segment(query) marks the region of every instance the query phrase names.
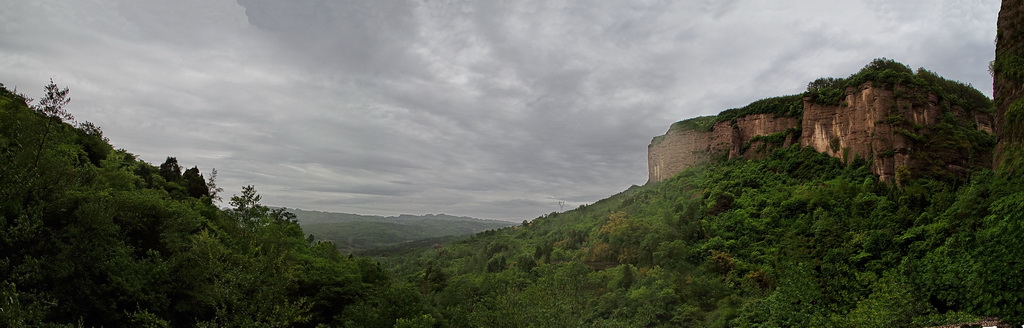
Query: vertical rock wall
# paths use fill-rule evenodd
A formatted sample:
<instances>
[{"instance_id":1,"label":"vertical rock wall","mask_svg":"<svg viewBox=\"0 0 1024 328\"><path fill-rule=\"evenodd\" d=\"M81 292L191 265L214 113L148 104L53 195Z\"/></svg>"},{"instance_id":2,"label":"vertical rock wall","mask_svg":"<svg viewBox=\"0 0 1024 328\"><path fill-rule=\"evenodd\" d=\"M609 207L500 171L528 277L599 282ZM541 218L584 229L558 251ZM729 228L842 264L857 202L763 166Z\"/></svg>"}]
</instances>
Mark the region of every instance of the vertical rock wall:
<instances>
[{"instance_id":1,"label":"vertical rock wall","mask_svg":"<svg viewBox=\"0 0 1024 328\"><path fill-rule=\"evenodd\" d=\"M729 158L757 158L765 156L772 149L798 143L849 162L857 158L869 161L873 172L884 181L898 181L914 172L944 175L966 175L970 168L991 165L991 148L978 149L968 131L979 130L990 134L993 129L993 116L985 112L964 110L930 92L902 87L882 88L866 83L856 88L848 88L840 105L822 105L805 98L802 117L776 117L772 114L757 114L740 117L735 120L717 123L707 132L683 129L671 129L664 135L655 138L649 146L649 183L665 180L685 169L715 160Z\"/></svg>"},{"instance_id":2,"label":"vertical rock wall","mask_svg":"<svg viewBox=\"0 0 1024 328\"><path fill-rule=\"evenodd\" d=\"M998 17L995 60L992 65L994 76L993 86L996 117L994 126L998 140L995 151L994 166L998 169L1011 172L1024 172L1024 96L1024 47L1024 0L1003 0Z\"/></svg>"},{"instance_id":3,"label":"vertical rock wall","mask_svg":"<svg viewBox=\"0 0 1024 328\"><path fill-rule=\"evenodd\" d=\"M913 104L910 100L894 98L894 91L875 87L865 83L860 89L848 88L845 99L841 105L821 105L805 100L801 144L849 162L855 157L873 161L872 170L884 181L893 181L898 167L912 167L909 155L913 149L908 136L897 133L890 122L909 120L917 124L934 125L938 116L937 104L930 101L925 104Z\"/></svg>"},{"instance_id":4,"label":"vertical rock wall","mask_svg":"<svg viewBox=\"0 0 1024 328\"><path fill-rule=\"evenodd\" d=\"M708 161L707 151L709 144L709 133L692 130L670 129L666 134L654 138L648 148L649 182L655 182L664 180L687 168L697 166Z\"/></svg>"},{"instance_id":5,"label":"vertical rock wall","mask_svg":"<svg viewBox=\"0 0 1024 328\"><path fill-rule=\"evenodd\" d=\"M991 153L975 153L970 144L949 134L950 130L979 130L991 133L992 117L989 113L966 111L943 100L933 93L901 87L890 89L874 87L871 83L866 83L857 88L848 88L844 99L840 105L825 105L813 103L805 99L802 134L800 144L849 162L857 157L871 162L873 172L883 181L895 181L902 174L913 172L965 174L970 167L987 166ZM943 122L943 115L949 115Z\"/></svg>"},{"instance_id":6,"label":"vertical rock wall","mask_svg":"<svg viewBox=\"0 0 1024 328\"><path fill-rule=\"evenodd\" d=\"M706 132L688 129L671 129L664 135L654 138L648 148L649 182L658 182L669 178L685 169L703 164L718 159L740 157L752 158L762 153L757 151L761 147L749 144L755 137L795 131L801 119L793 117L775 117L771 114L756 114L742 117L732 122L728 121L716 123L711 130ZM783 146L787 146L796 140L795 136L786 136Z\"/></svg>"}]
</instances>

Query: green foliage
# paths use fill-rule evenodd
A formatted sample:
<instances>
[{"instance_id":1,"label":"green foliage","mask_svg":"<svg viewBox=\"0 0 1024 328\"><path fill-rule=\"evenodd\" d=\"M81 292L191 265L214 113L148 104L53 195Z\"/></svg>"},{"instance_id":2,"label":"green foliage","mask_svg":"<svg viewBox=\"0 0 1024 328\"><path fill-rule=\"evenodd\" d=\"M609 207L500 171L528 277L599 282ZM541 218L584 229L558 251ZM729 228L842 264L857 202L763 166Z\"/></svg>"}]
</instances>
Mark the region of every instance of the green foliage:
<instances>
[{"instance_id":1,"label":"green foliage","mask_svg":"<svg viewBox=\"0 0 1024 328\"><path fill-rule=\"evenodd\" d=\"M714 126L718 121L716 116L701 116L673 123L670 127L670 131L690 131L707 132L712 130ZM656 138L653 143L661 142Z\"/></svg>"},{"instance_id":2,"label":"green foliage","mask_svg":"<svg viewBox=\"0 0 1024 328\"><path fill-rule=\"evenodd\" d=\"M806 148L788 147L773 152L764 160L733 160L688 170L669 180L629 190L576 210L537 217L529 225L481 234L445 247L384 259L411 282L423 282L425 277L443 276L445 283L429 283L428 300L438 312L438 323L443 326L571 326L774 327L781 326L872 327L920 327L970 321L995 314L1013 322L1020 321L1021 282L1008 277L1021 270L1013 259L1022 256L1018 213L1024 213L1021 178L978 172L968 181L904 178L902 188L879 182L863 160L848 164Z\"/></svg>"},{"instance_id":3,"label":"green foliage","mask_svg":"<svg viewBox=\"0 0 1024 328\"><path fill-rule=\"evenodd\" d=\"M739 108L728 109L719 113L718 115L697 117L673 123L670 128L670 131L689 131L708 132L712 130L717 123L733 121L739 118L750 115L759 114L773 114L777 117L799 117L803 113L802 95L793 95L776 97L761 99ZM664 136L657 136L652 141L653 145L659 143L663 140Z\"/></svg>"},{"instance_id":4,"label":"green foliage","mask_svg":"<svg viewBox=\"0 0 1024 328\"><path fill-rule=\"evenodd\" d=\"M404 317L403 324L430 324L428 311L414 286L391 279L381 267L367 259L341 256L331 244L307 240L292 214L261 205L254 187L246 187L240 196L232 196L231 210L221 210L212 203L210 189L218 190L194 168L182 172L172 156L159 169L109 145L98 127L88 122L75 126L67 123L72 117L66 110L68 91L51 83L37 108L29 107L27 98L0 87L0 255L0 327L195 327L347 326L370 327L392 327Z\"/></svg>"},{"instance_id":5,"label":"green foliage","mask_svg":"<svg viewBox=\"0 0 1024 328\"><path fill-rule=\"evenodd\" d=\"M965 84L961 82L949 80L923 68L919 68L916 73L916 77L922 80L927 87L929 91L938 95L943 99L950 102L954 105L969 111L979 111L989 113L993 113L993 107L992 100L969 84Z\"/></svg>"},{"instance_id":6,"label":"green foliage","mask_svg":"<svg viewBox=\"0 0 1024 328\"><path fill-rule=\"evenodd\" d=\"M994 76L1011 80L1020 83L1024 83L1024 57L1018 55L1006 53L1001 53L996 60L992 63L990 68Z\"/></svg>"},{"instance_id":7,"label":"green foliage","mask_svg":"<svg viewBox=\"0 0 1024 328\"><path fill-rule=\"evenodd\" d=\"M908 327L942 325L996 315L1013 322L1024 321L1024 283L1020 279L1024 224L1024 180L1011 172L976 171L969 179L929 179L929 174L898 172L899 187L879 182L865 161L843 161L796 146L777 149L762 160L731 160L687 170L665 181L629 190L571 211L544 215L521 225L482 232L439 249L427 242L420 251L398 250L380 259L393 273L369 258L342 255L331 242L320 242L304 233L292 212L265 207L253 186L230 198L228 210L212 204L219 189L194 167L184 171L172 156L159 168L110 146L94 124L69 125L64 114L54 116L29 107L30 100L0 87L0 265L0 326L176 326L519 327L738 327L825 326ZM814 81L808 92L832 92L857 81L935 87L947 97L960 87L888 60L878 60L850 78ZM948 114L933 128L936 138L911 138L924 146L939 145L979 157L995 142L988 135L967 132ZM715 116L677 123L672 129L709 130L713 124L760 112L793 116L801 95L762 100ZM55 87L45 102L63 110L67 92ZM759 142L778 146L794 131L760 137ZM1020 161L1024 154L1019 147L1006 147L1006 160ZM919 127L900 126L909 135L919 135ZM960 93L963 105L982 101Z\"/></svg>"},{"instance_id":8,"label":"green foliage","mask_svg":"<svg viewBox=\"0 0 1024 328\"><path fill-rule=\"evenodd\" d=\"M859 71L846 78L821 78L809 83L806 91L803 95L813 103L836 106L842 104L848 88L859 88L866 83L870 83L875 87L892 89L898 93L906 93L896 86L931 92L937 95L944 101L968 111L978 111L991 113L993 109L992 102L989 98L969 84L945 79L930 71L920 68L915 72L905 65L890 59L880 58L874 60Z\"/></svg>"},{"instance_id":9,"label":"green foliage","mask_svg":"<svg viewBox=\"0 0 1024 328\"><path fill-rule=\"evenodd\" d=\"M786 140L793 138L797 138L800 136L801 132L800 128L790 128L783 131L776 132L768 135L757 135L753 137L741 146L741 151L744 152L748 150L753 144L760 143L760 145L757 150L759 152L763 152L769 149L774 149L782 147L785 145Z\"/></svg>"},{"instance_id":10,"label":"green foliage","mask_svg":"<svg viewBox=\"0 0 1024 328\"><path fill-rule=\"evenodd\" d=\"M847 80L839 78L820 78L809 83L804 96L809 98L810 102L827 105L840 105L846 94Z\"/></svg>"},{"instance_id":11,"label":"green foliage","mask_svg":"<svg viewBox=\"0 0 1024 328\"><path fill-rule=\"evenodd\" d=\"M1009 133L1016 135L1024 133L1023 128L1024 130L1024 97L1022 97L1017 99L1009 105L1004 115L1004 124L1002 128Z\"/></svg>"},{"instance_id":12,"label":"green foliage","mask_svg":"<svg viewBox=\"0 0 1024 328\"><path fill-rule=\"evenodd\" d=\"M733 121L741 117L756 114L773 114L777 117L798 117L803 114L802 94L791 95L768 98L755 101L743 107L725 110L717 115L716 122L720 122Z\"/></svg>"}]
</instances>

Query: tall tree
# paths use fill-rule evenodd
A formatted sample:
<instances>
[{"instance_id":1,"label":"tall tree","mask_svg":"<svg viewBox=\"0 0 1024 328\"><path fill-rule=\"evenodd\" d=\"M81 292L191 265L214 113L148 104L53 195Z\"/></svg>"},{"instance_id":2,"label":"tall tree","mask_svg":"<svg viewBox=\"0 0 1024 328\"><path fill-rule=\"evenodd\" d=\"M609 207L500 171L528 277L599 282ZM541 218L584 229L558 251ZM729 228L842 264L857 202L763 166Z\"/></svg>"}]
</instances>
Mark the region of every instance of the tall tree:
<instances>
[{"instance_id":1,"label":"tall tree","mask_svg":"<svg viewBox=\"0 0 1024 328\"><path fill-rule=\"evenodd\" d=\"M182 171L180 166L177 161L176 157L167 157L164 163L160 165L159 172L160 176L164 178L167 182L176 182L181 179Z\"/></svg>"},{"instance_id":2,"label":"tall tree","mask_svg":"<svg viewBox=\"0 0 1024 328\"><path fill-rule=\"evenodd\" d=\"M216 181L218 176L218 172L216 168L212 168L210 176L206 183L207 189L212 200L220 202L222 198L219 193L223 192L223 188L217 186Z\"/></svg>"},{"instance_id":3,"label":"tall tree","mask_svg":"<svg viewBox=\"0 0 1024 328\"><path fill-rule=\"evenodd\" d=\"M197 167L193 167L185 171L182 175L183 183L189 196L195 198L200 198L204 196L210 196L210 191L205 180Z\"/></svg>"},{"instance_id":4,"label":"tall tree","mask_svg":"<svg viewBox=\"0 0 1024 328\"><path fill-rule=\"evenodd\" d=\"M74 117L65 108L72 98L68 97L69 89L66 87L62 89L54 83L51 77L49 84L44 87L45 92L44 95L32 109L48 118L54 118L59 121L56 123L69 122L74 122ZM44 125L42 135L39 141L32 167L33 169L37 168L42 157L42 154L50 138L52 129L60 126L54 124L53 120L48 119Z\"/></svg>"}]
</instances>

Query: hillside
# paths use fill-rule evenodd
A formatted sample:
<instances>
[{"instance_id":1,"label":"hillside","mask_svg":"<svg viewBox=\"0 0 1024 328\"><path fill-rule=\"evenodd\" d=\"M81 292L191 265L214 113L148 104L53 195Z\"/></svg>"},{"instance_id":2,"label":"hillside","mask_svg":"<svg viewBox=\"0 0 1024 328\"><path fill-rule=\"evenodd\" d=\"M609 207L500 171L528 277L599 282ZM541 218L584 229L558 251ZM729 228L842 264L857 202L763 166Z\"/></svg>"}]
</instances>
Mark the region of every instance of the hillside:
<instances>
[{"instance_id":1,"label":"hillside","mask_svg":"<svg viewBox=\"0 0 1024 328\"><path fill-rule=\"evenodd\" d=\"M1024 253L1024 179L983 170L960 182L914 178L901 187L881 182L864 162L849 164L811 149L793 146L780 149L759 160L736 159L687 170L666 181L635 187L597 203L571 211L536 218L528 226L483 233L440 250L428 249L417 255L388 259L409 281L419 284L450 326L745 327L815 326L820 327L917 327L971 321L991 314L1013 322L1022 321L1024 288L1015 278L1024 267L1018 260Z\"/></svg>"},{"instance_id":2,"label":"hillside","mask_svg":"<svg viewBox=\"0 0 1024 328\"><path fill-rule=\"evenodd\" d=\"M173 156L157 167L136 158L134 154L112 147L95 124L76 122L67 107L69 90L50 83L38 103L0 86L0 327L306 327L329 326L392 327L397 323L428 323L432 320L413 286L390 278L380 266L367 258L344 256L330 244L307 240L292 214L261 205L258 193L251 185L226 201L230 208L221 210L213 201L219 196L214 173L207 180L196 167L184 170Z\"/></svg>"},{"instance_id":3,"label":"hillside","mask_svg":"<svg viewBox=\"0 0 1024 328\"><path fill-rule=\"evenodd\" d=\"M375 248L385 247L418 240L441 237L465 235L493 229L503 228L516 224L509 221L485 220L441 214L415 215L403 215L389 217L288 209L294 215L306 234L311 234L318 240L330 241L341 251L347 253L357 253Z\"/></svg>"},{"instance_id":4,"label":"hillside","mask_svg":"<svg viewBox=\"0 0 1024 328\"><path fill-rule=\"evenodd\" d=\"M423 249L383 259L400 275L420 286L445 326L577 327L921 327L970 322L993 316L1008 322L1024 322L1024 286L1017 277L1024 271L1024 179L1012 169L990 170L997 135L1007 142L992 122L1002 122L989 99L970 86L886 59L877 59L846 79L824 78L810 83L805 94L762 99L749 105L673 124L666 135L655 137L649 148L650 181L588 206L536 218L524 226L481 233L441 249Z\"/></svg>"},{"instance_id":5,"label":"hillside","mask_svg":"<svg viewBox=\"0 0 1024 328\"><path fill-rule=\"evenodd\" d=\"M205 177L197 167L185 168L173 156L156 166L110 144L96 124L76 121L68 107L68 91L51 82L38 102L0 85L0 327L846 327L931 327L976 322L1024 323L1024 147L1024 28L1024 2L1004 0L998 23L994 102L967 85L885 59L876 60L847 78L824 78L811 82L803 94L767 98L717 114L677 122L649 145L650 181L594 203L511 226L489 228L470 237L450 236L416 239L425 233L457 233L479 228L480 220L442 215L385 217L269 208L252 185L229 197L217 187L215 170ZM375 259L338 251L391 243L371 251Z\"/></svg>"}]
</instances>

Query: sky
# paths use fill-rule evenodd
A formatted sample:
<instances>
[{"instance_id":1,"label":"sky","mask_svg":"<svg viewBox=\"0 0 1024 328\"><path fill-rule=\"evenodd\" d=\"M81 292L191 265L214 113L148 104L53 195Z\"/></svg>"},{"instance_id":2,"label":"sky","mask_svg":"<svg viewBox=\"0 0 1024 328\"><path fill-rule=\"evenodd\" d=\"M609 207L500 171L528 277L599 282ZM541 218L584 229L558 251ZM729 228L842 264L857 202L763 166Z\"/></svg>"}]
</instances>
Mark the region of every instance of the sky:
<instances>
[{"instance_id":1,"label":"sky","mask_svg":"<svg viewBox=\"0 0 1024 328\"><path fill-rule=\"evenodd\" d=\"M376 215L441 213L517 221L555 212L594 202L647 181L646 151L651 138L664 133L672 122L742 106L762 98L799 93L818 77L847 77L875 58L885 57L972 85L991 96L991 78L986 67L993 58L998 0L860 1L710 1L525 1L172 0L0 0L0 83L37 99L50 79L71 89L69 110L79 120L98 124L112 143L157 166L172 155L185 167L198 166L207 178L214 167L225 196L239 193L244 185L254 185L267 205L326 211Z\"/></svg>"}]
</instances>

